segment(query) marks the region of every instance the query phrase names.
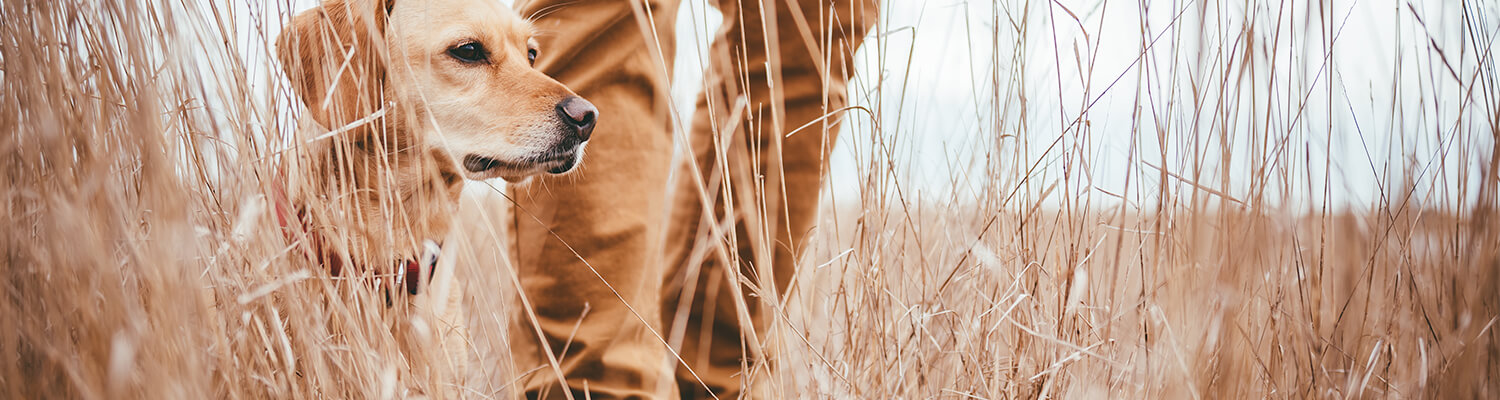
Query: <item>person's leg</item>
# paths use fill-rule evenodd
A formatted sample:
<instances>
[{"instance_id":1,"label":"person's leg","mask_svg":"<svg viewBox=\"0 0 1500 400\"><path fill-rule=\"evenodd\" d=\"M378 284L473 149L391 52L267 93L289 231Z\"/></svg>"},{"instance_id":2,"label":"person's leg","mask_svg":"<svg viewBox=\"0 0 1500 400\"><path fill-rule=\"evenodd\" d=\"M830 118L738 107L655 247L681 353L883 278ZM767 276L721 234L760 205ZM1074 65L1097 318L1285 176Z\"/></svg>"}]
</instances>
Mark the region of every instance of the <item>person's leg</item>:
<instances>
[{"instance_id":1,"label":"person's leg","mask_svg":"<svg viewBox=\"0 0 1500 400\"><path fill-rule=\"evenodd\" d=\"M673 218L666 244L669 273L663 292L663 318L674 338L681 338L681 354L691 369L678 368L678 381L684 397L706 397L705 385L721 398L737 397L748 375L742 372L742 360L751 366L757 346L744 339L764 340L768 302L776 301L794 276L797 255L815 220L822 177L846 99L854 52L877 19L877 0L719 0L726 21L710 50L710 68L690 137L698 171L680 170L673 198ZM723 266L738 264L737 272L755 284L741 285L745 308L737 307L732 282L739 281ZM715 213L704 216L704 204L714 204ZM742 324L741 315L755 322L752 330ZM714 232L735 236L732 245ZM722 196L725 180L730 187L728 201ZM725 218L726 208L734 210L734 218ZM717 138L726 150L714 150ZM733 224L715 228L710 222ZM760 285L770 279L775 285Z\"/></svg>"},{"instance_id":2,"label":"person's leg","mask_svg":"<svg viewBox=\"0 0 1500 400\"><path fill-rule=\"evenodd\" d=\"M523 294L533 307L516 315L511 334L517 373L527 374L519 383L528 398L562 398L564 394L547 354L548 347L558 360L568 386L579 400L586 386L592 399L671 397L671 372L667 349L652 330L660 331L659 294L663 271L659 252L666 183L672 151L668 94L674 20L678 0L543 0L517 2L523 16L534 17L541 54L536 65L599 108L598 124L578 172L558 177L538 177L528 184L513 186L513 254ZM546 348L538 337L537 328L546 336ZM650 38L653 28L660 39Z\"/></svg>"}]
</instances>

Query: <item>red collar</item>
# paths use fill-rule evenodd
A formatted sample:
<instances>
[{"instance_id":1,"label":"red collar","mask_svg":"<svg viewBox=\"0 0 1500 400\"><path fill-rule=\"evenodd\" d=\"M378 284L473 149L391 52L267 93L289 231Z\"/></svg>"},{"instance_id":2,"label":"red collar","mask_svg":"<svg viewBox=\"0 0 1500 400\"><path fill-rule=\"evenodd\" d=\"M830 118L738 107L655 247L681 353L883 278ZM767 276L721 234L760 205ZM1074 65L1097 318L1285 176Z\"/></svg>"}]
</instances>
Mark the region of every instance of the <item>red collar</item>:
<instances>
[{"instance_id":1,"label":"red collar","mask_svg":"<svg viewBox=\"0 0 1500 400\"><path fill-rule=\"evenodd\" d=\"M279 225L288 242L294 243L303 238L307 241L305 246L297 246L306 258L327 268L332 276L340 276L346 259L335 250L331 250L322 245L322 238L310 230L311 224L305 211L299 208L295 212L283 184L276 184L272 194L275 214ZM395 266L404 273L395 276L395 285L404 286L410 295L416 295L419 291L420 281L424 264L427 268L426 280L430 282L434 274L441 248L439 244L427 240L424 244L424 263L420 263L416 260L399 260ZM361 266L355 265L355 271L365 270Z\"/></svg>"}]
</instances>

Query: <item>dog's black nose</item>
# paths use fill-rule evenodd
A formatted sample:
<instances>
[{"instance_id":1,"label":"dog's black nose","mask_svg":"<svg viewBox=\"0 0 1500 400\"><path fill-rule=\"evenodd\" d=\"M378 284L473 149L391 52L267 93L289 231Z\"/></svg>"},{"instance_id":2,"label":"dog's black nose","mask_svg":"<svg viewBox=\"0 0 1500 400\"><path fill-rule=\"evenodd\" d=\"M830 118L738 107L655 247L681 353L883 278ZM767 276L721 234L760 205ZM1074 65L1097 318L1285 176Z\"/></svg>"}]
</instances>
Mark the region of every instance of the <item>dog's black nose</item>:
<instances>
[{"instance_id":1,"label":"dog's black nose","mask_svg":"<svg viewBox=\"0 0 1500 400\"><path fill-rule=\"evenodd\" d=\"M593 104L586 100L580 97L573 96L565 99L556 106L557 113L564 122L575 129L581 140L588 141L596 122L597 110Z\"/></svg>"}]
</instances>

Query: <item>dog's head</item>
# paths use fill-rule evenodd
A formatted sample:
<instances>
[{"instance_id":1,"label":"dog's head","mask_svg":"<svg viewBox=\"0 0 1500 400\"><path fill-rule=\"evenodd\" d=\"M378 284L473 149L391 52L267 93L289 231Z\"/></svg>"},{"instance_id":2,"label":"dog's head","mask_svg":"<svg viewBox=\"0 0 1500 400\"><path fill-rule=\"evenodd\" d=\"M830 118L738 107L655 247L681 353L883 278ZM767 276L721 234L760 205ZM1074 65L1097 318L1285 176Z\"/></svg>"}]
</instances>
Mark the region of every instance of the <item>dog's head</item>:
<instances>
[{"instance_id":1,"label":"dog's head","mask_svg":"<svg viewBox=\"0 0 1500 400\"><path fill-rule=\"evenodd\" d=\"M515 181L539 173L565 173L577 166L598 117L596 107L532 66L540 50L532 38L533 28L514 11L494 0L328 0L319 7L299 14L278 40L278 54L297 93L307 106L311 117L331 129L345 129L356 146L378 143L389 149L409 149L416 146L447 151L470 179L504 178Z\"/></svg>"}]
</instances>

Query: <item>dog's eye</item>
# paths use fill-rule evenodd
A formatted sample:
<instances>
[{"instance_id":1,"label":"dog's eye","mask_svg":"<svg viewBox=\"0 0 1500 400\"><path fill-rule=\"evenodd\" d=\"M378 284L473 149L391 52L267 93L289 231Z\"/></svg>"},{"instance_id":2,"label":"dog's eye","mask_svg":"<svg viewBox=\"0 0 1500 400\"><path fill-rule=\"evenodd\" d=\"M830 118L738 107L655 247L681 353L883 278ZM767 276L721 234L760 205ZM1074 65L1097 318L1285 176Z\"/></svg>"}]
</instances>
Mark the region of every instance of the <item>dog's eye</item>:
<instances>
[{"instance_id":1,"label":"dog's eye","mask_svg":"<svg viewBox=\"0 0 1500 400\"><path fill-rule=\"evenodd\" d=\"M466 62L475 63L487 61L488 54L483 45L476 42L469 42L450 49L448 50L448 54L456 59Z\"/></svg>"},{"instance_id":2,"label":"dog's eye","mask_svg":"<svg viewBox=\"0 0 1500 400\"><path fill-rule=\"evenodd\" d=\"M528 55L527 53L529 63L534 66L534 65L539 54L538 50L534 48L530 48L532 49L528 49Z\"/></svg>"}]
</instances>

